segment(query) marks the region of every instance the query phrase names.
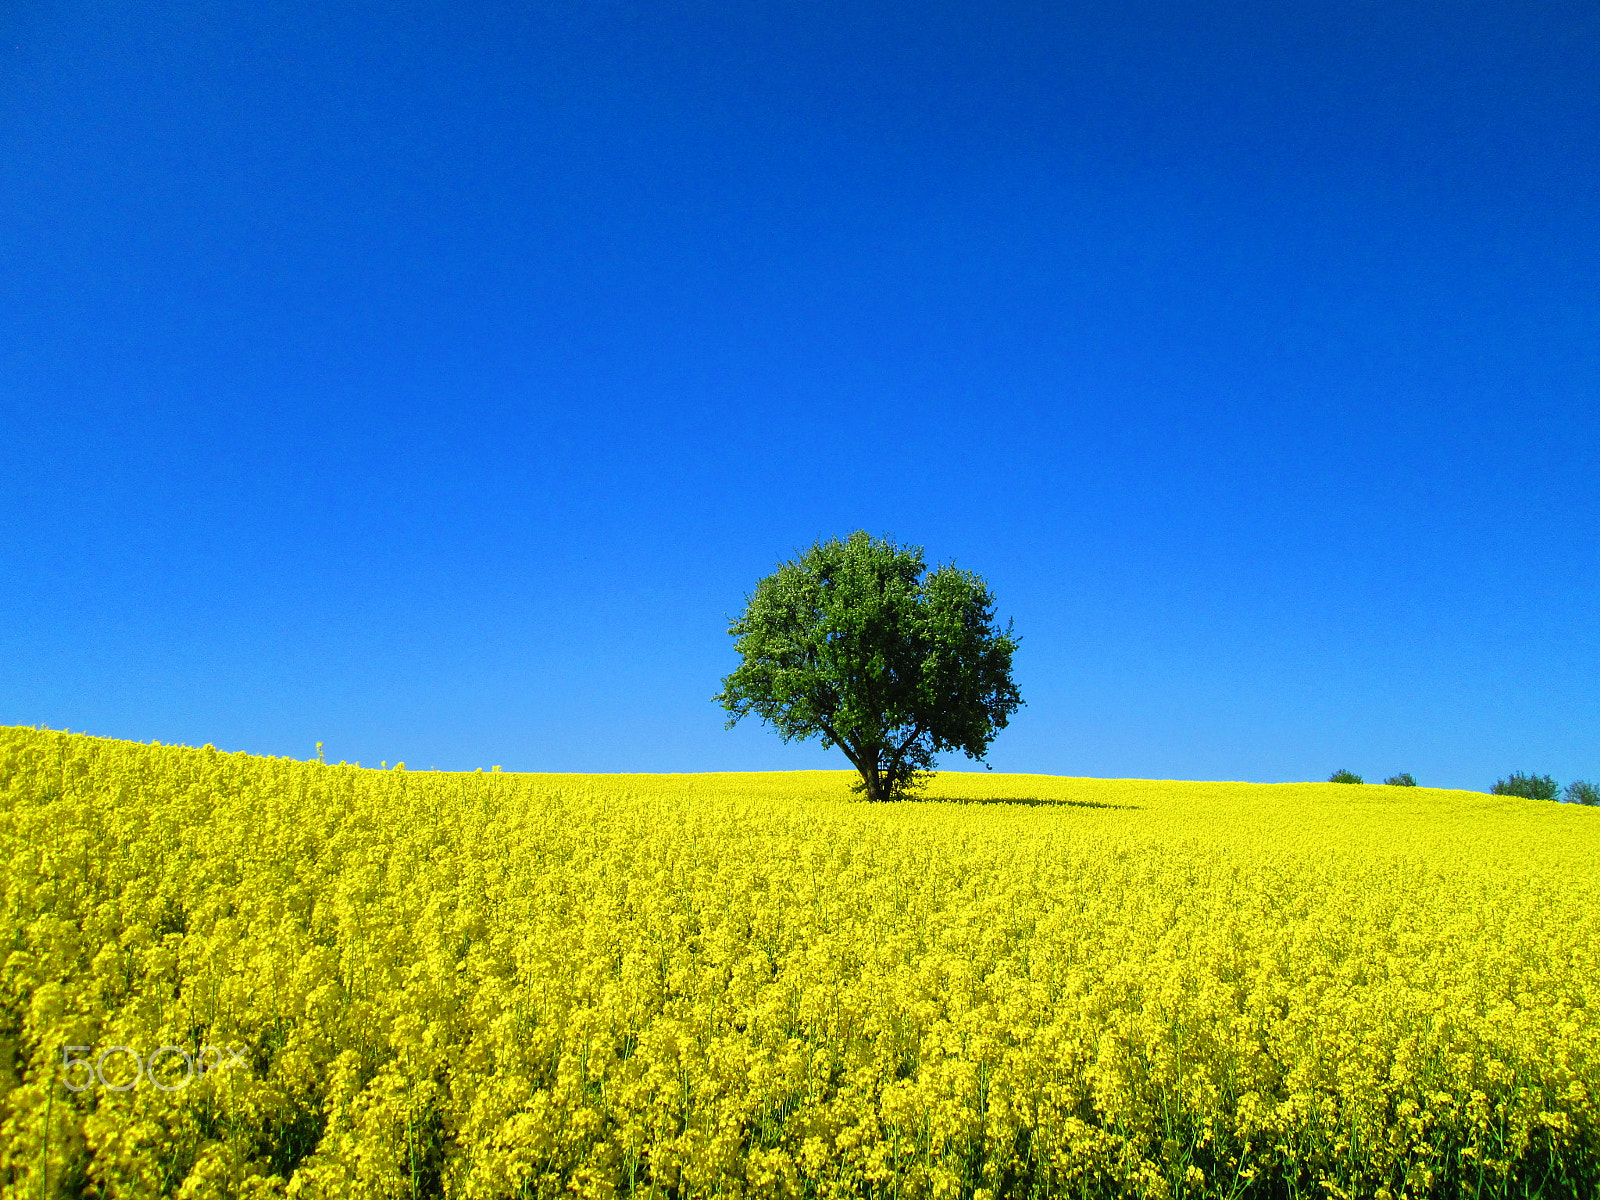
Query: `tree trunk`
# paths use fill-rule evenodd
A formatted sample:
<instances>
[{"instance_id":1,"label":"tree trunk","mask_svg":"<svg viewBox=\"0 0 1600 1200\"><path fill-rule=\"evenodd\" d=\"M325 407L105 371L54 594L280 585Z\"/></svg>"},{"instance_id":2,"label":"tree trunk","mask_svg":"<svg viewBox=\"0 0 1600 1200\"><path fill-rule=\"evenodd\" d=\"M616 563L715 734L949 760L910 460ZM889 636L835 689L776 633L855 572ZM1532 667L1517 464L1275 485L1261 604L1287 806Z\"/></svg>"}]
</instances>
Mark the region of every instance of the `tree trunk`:
<instances>
[{"instance_id":1,"label":"tree trunk","mask_svg":"<svg viewBox=\"0 0 1600 1200\"><path fill-rule=\"evenodd\" d=\"M858 770L861 775L866 796L869 801L880 801L888 799L876 751L868 751L860 754L858 761Z\"/></svg>"},{"instance_id":2,"label":"tree trunk","mask_svg":"<svg viewBox=\"0 0 1600 1200\"><path fill-rule=\"evenodd\" d=\"M849 760L856 768L862 780L862 790L869 801L878 801L890 799L879 762L882 747L860 746L848 743L836 738L835 742L844 752Z\"/></svg>"}]
</instances>

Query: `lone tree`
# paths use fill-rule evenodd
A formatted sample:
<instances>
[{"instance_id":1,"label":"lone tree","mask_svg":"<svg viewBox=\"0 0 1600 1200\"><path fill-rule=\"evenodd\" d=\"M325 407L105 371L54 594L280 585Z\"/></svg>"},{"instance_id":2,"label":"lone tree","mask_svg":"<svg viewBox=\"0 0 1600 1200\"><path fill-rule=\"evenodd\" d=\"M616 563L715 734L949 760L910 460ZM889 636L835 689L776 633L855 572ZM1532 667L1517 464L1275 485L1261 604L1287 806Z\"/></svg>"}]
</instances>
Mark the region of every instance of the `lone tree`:
<instances>
[{"instance_id":1,"label":"lone tree","mask_svg":"<svg viewBox=\"0 0 1600 1200\"><path fill-rule=\"evenodd\" d=\"M861 775L856 790L874 801L902 797L923 783L937 753L958 750L977 761L1022 702L1010 673L1016 642L1009 624L1002 630L995 624L993 600L983 579L948 564L926 572L922 550L859 532L821 543L758 582L742 614L729 625L742 661L715 698L729 711L728 728L752 712L771 725L785 742L819 737L825 747L838 746Z\"/></svg>"}]
</instances>

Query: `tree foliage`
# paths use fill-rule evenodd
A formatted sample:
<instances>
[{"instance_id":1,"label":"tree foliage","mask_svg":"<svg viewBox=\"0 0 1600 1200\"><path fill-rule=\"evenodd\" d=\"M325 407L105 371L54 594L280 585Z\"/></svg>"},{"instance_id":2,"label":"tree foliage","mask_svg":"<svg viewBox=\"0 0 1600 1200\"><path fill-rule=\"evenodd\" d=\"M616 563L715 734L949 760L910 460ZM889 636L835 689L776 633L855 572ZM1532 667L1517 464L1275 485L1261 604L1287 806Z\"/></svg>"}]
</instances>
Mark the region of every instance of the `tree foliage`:
<instances>
[{"instance_id":1,"label":"tree foliage","mask_svg":"<svg viewBox=\"0 0 1600 1200\"><path fill-rule=\"evenodd\" d=\"M1385 784L1391 786L1398 786L1413 787L1417 786L1416 781L1412 774L1408 772L1402 772L1398 774L1388 777L1384 781Z\"/></svg>"},{"instance_id":2,"label":"tree foliage","mask_svg":"<svg viewBox=\"0 0 1600 1200\"><path fill-rule=\"evenodd\" d=\"M742 614L729 625L742 661L715 698L730 712L729 728L752 712L773 727L784 741L820 738L825 747L839 747L861 775L859 789L872 801L903 796L921 784L938 753L958 750L977 761L1022 702L1010 672L1016 641L1009 626L997 627L993 600L983 579L949 564L927 571L921 547L904 546L860 532L820 543L757 583Z\"/></svg>"},{"instance_id":3,"label":"tree foliage","mask_svg":"<svg viewBox=\"0 0 1600 1200\"><path fill-rule=\"evenodd\" d=\"M1600 805L1600 785L1593 783L1579 780L1569 784L1566 789L1565 798L1568 802L1591 806Z\"/></svg>"},{"instance_id":4,"label":"tree foliage","mask_svg":"<svg viewBox=\"0 0 1600 1200\"><path fill-rule=\"evenodd\" d=\"M1497 781L1491 789L1491 794L1517 796L1526 798L1544 800L1554 800L1560 795L1560 786L1551 776L1528 775L1517 771L1508 778Z\"/></svg>"},{"instance_id":5,"label":"tree foliage","mask_svg":"<svg viewBox=\"0 0 1600 1200\"><path fill-rule=\"evenodd\" d=\"M1346 784L1365 784L1362 776L1344 769L1340 769L1333 772L1330 776L1328 782Z\"/></svg>"}]
</instances>

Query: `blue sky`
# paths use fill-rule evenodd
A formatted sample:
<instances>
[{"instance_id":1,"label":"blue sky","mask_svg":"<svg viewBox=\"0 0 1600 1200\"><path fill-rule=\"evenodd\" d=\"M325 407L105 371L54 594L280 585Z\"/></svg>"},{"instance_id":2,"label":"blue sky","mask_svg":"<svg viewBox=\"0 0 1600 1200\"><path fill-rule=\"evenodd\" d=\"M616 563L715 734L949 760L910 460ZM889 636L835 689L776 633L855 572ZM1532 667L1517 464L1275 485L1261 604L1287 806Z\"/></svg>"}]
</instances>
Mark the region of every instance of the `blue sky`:
<instances>
[{"instance_id":1,"label":"blue sky","mask_svg":"<svg viewBox=\"0 0 1600 1200\"><path fill-rule=\"evenodd\" d=\"M1480 790L1514 769L1600 779L1600 453L1600 9L1580 3L1348 4L423 3L23 2L6 19L0 101L0 721L276 754L451 769L678 771L847 765L748 723L729 733L710 699L734 661L725 626L756 578L819 537L885 531L985 576L1023 640L1015 664L1026 706L991 749L994 769L1077 775L1271 780L1322 779L1335 767Z\"/></svg>"}]
</instances>

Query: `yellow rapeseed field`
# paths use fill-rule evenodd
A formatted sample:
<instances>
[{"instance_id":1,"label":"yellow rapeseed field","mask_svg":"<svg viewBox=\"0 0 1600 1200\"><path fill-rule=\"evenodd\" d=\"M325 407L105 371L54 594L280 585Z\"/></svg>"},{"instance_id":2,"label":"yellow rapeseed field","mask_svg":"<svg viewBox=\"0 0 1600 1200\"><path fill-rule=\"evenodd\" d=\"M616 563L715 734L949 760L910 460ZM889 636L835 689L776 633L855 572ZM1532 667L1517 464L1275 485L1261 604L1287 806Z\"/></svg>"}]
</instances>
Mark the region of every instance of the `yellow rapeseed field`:
<instances>
[{"instance_id":1,"label":"yellow rapeseed field","mask_svg":"<svg viewBox=\"0 0 1600 1200\"><path fill-rule=\"evenodd\" d=\"M846 773L589 776L375 770L0 728L0 1193L7 1197L449 1197L1588 1196L1600 1179L1600 810L1467 792L1321 784L1261 785L941 773L924 801L874 805L851 797Z\"/></svg>"}]
</instances>

